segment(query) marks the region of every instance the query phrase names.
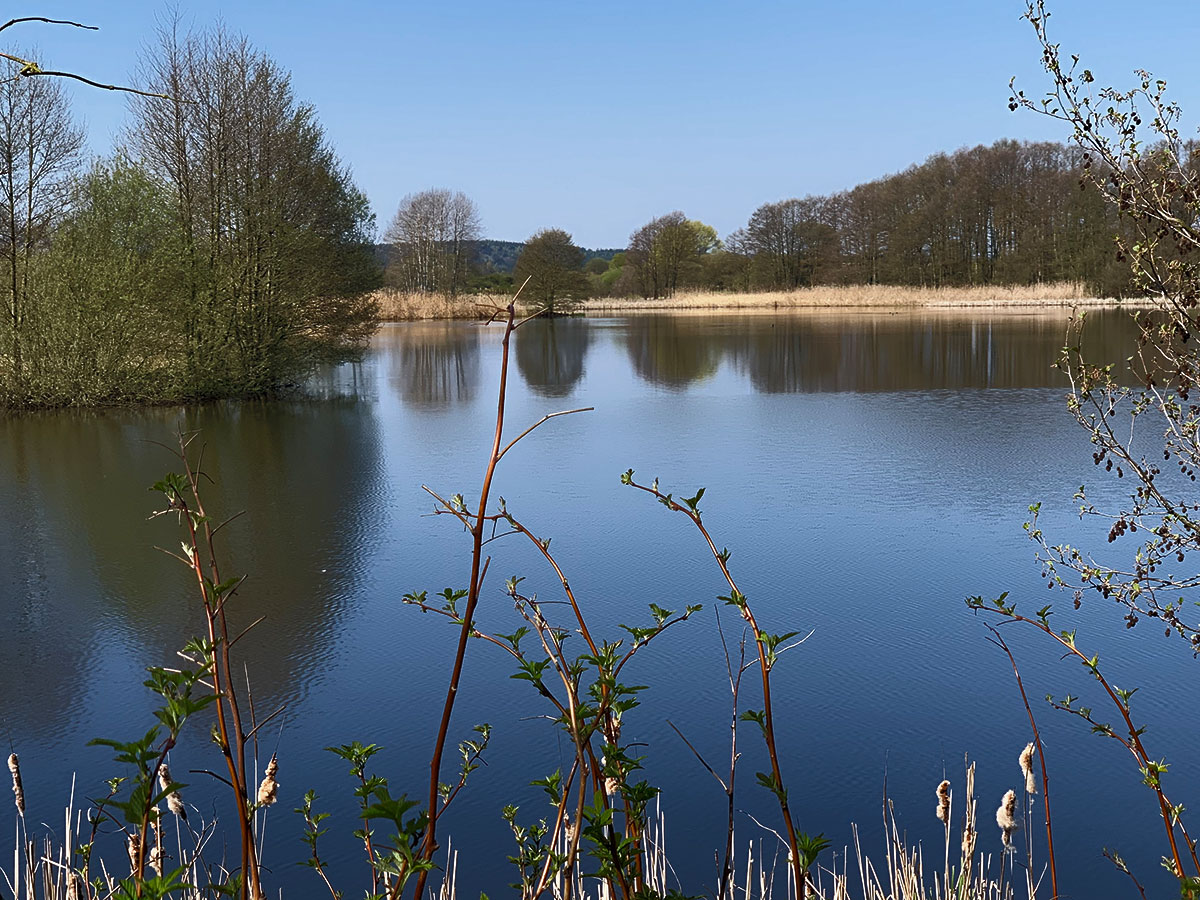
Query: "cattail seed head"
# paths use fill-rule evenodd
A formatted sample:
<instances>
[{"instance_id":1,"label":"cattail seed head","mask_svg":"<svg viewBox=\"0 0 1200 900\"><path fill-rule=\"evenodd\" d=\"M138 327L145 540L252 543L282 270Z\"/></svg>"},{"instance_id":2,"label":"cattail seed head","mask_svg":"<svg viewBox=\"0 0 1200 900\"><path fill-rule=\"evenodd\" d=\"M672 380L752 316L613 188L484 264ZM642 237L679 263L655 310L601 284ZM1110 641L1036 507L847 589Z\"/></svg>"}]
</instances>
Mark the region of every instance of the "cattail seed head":
<instances>
[{"instance_id":1,"label":"cattail seed head","mask_svg":"<svg viewBox=\"0 0 1200 900\"><path fill-rule=\"evenodd\" d=\"M1025 778L1025 790L1028 795L1033 795L1037 793L1032 763L1033 757L1035 750L1035 744L1031 742L1024 749L1021 753L1019 759L1020 768Z\"/></svg>"},{"instance_id":2,"label":"cattail seed head","mask_svg":"<svg viewBox=\"0 0 1200 900\"><path fill-rule=\"evenodd\" d=\"M1016 826L1015 817L1016 795L1015 791L1010 789L1003 797L1001 803L996 812L996 818L997 824L1001 830L1003 843L1006 849L1012 847L1011 835Z\"/></svg>"},{"instance_id":3,"label":"cattail seed head","mask_svg":"<svg viewBox=\"0 0 1200 900\"><path fill-rule=\"evenodd\" d=\"M165 798L169 811L179 818L186 822L187 818L186 809L177 791L170 791ZM173 781L167 764L164 760L159 769L158 782L160 790L167 791Z\"/></svg>"},{"instance_id":4,"label":"cattail seed head","mask_svg":"<svg viewBox=\"0 0 1200 900\"><path fill-rule=\"evenodd\" d=\"M131 833L127 839L127 853L129 858L131 869L131 875L137 876L140 868L139 864L141 856L141 838L137 833Z\"/></svg>"},{"instance_id":5,"label":"cattail seed head","mask_svg":"<svg viewBox=\"0 0 1200 900\"><path fill-rule=\"evenodd\" d=\"M276 802L278 786L275 776L278 769L277 757L274 753L266 768L264 777L258 789L257 800L258 804L264 807L272 805Z\"/></svg>"},{"instance_id":6,"label":"cattail seed head","mask_svg":"<svg viewBox=\"0 0 1200 900\"><path fill-rule=\"evenodd\" d=\"M938 819L945 824L949 825L950 819L950 781L944 780L938 785L937 792L937 802L936 814Z\"/></svg>"},{"instance_id":7,"label":"cattail seed head","mask_svg":"<svg viewBox=\"0 0 1200 900\"><path fill-rule=\"evenodd\" d=\"M12 789L14 796L16 805L19 815L23 817L25 813L25 800L19 764L18 755L14 752L9 755L7 763L12 776Z\"/></svg>"},{"instance_id":8,"label":"cattail seed head","mask_svg":"<svg viewBox=\"0 0 1200 900\"><path fill-rule=\"evenodd\" d=\"M163 862L165 855L161 844L156 843L151 849L148 855L148 864L158 877L163 875Z\"/></svg>"},{"instance_id":9,"label":"cattail seed head","mask_svg":"<svg viewBox=\"0 0 1200 900\"><path fill-rule=\"evenodd\" d=\"M152 823L154 838L154 845L150 850L148 856L148 864L157 876L161 877L163 870L163 862L165 855L161 841L161 833L159 824L156 818Z\"/></svg>"}]
</instances>

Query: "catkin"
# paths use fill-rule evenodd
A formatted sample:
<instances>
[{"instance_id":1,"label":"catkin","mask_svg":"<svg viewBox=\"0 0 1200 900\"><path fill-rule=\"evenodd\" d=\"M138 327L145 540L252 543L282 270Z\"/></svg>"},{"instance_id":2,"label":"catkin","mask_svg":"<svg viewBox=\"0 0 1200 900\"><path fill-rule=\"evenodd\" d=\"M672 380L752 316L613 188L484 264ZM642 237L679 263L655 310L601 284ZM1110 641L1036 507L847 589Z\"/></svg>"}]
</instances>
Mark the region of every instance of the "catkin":
<instances>
[{"instance_id":1,"label":"catkin","mask_svg":"<svg viewBox=\"0 0 1200 900\"><path fill-rule=\"evenodd\" d=\"M19 815L23 817L25 813L25 801L19 763L18 755L14 751L8 758L7 764L12 776L12 790L15 798L15 802Z\"/></svg>"},{"instance_id":2,"label":"catkin","mask_svg":"<svg viewBox=\"0 0 1200 900\"><path fill-rule=\"evenodd\" d=\"M276 801L278 786L275 776L278 768L277 757L274 753L266 768L264 777L259 787L257 797L258 805L264 807L273 805Z\"/></svg>"},{"instance_id":3,"label":"catkin","mask_svg":"<svg viewBox=\"0 0 1200 900\"><path fill-rule=\"evenodd\" d=\"M1011 835L1016 826L1015 817L1016 793L1010 789L1003 797L1001 803L996 812L996 818L997 824L1001 830L1004 847L1007 849L1012 847Z\"/></svg>"},{"instance_id":4,"label":"catkin","mask_svg":"<svg viewBox=\"0 0 1200 900\"><path fill-rule=\"evenodd\" d=\"M1024 749L1021 753L1019 759L1020 768L1025 778L1025 790L1028 795L1033 795L1037 793L1032 763L1033 756L1035 751L1035 744L1031 742Z\"/></svg>"}]
</instances>

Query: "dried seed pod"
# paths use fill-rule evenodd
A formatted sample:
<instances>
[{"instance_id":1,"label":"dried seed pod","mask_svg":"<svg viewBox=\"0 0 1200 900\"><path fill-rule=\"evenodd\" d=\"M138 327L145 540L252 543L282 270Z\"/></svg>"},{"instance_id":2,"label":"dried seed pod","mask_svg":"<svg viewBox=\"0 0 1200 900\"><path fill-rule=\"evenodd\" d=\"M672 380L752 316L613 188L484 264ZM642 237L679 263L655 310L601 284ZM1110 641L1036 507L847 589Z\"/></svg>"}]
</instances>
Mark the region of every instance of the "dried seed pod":
<instances>
[{"instance_id":1,"label":"dried seed pod","mask_svg":"<svg viewBox=\"0 0 1200 900\"><path fill-rule=\"evenodd\" d=\"M25 811L25 801L19 763L18 755L14 751L8 758L7 764L12 776L12 790L14 795L16 807L20 816L24 817Z\"/></svg>"},{"instance_id":2,"label":"dried seed pod","mask_svg":"<svg viewBox=\"0 0 1200 900\"><path fill-rule=\"evenodd\" d=\"M150 849L147 862L156 875L161 877L163 870L163 862L165 855L161 842L161 834L160 827L157 820L152 822L152 826L154 837L154 846Z\"/></svg>"},{"instance_id":3,"label":"dried seed pod","mask_svg":"<svg viewBox=\"0 0 1200 900\"><path fill-rule=\"evenodd\" d=\"M178 792L170 791L165 798L169 811L179 818L186 822L187 818L186 809ZM164 760L159 769L158 780L160 790L167 791L173 781L167 764Z\"/></svg>"},{"instance_id":4,"label":"dried seed pod","mask_svg":"<svg viewBox=\"0 0 1200 900\"><path fill-rule=\"evenodd\" d=\"M936 794L938 802L936 813L938 820L949 826L950 818L950 782L944 779L938 786Z\"/></svg>"},{"instance_id":5,"label":"dried seed pod","mask_svg":"<svg viewBox=\"0 0 1200 900\"><path fill-rule=\"evenodd\" d=\"M1028 795L1035 795L1037 792L1032 763L1033 757L1035 750L1035 744L1031 742L1024 749L1021 753L1019 759L1019 764L1022 772L1025 778L1025 790Z\"/></svg>"},{"instance_id":6,"label":"dried seed pod","mask_svg":"<svg viewBox=\"0 0 1200 900\"><path fill-rule=\"evenodd\" d=\"M278 785L275 776L278 769L277 757L274 753L266 768L264 777L258 789L257 801L260 806L266 807L274 804L277 796Z\"/></svg>"},{"instance_id":7,"label":"dried seed pod","mask_svg":"<svg viewBox=\"0 0 1200 900\"><path fill-rule=\"evenodd\" d=\"M996 821L1002 833L1002 838L1005 849L1010 849L1012 845L1011 835L1016 826L1015 817L1016 793L1010 789L1003 797L1001 803L996 812Z\"/></svg>"},{"instance_id":8,"label":"dried seed pod","mask_svg":"<svg viewBox=\"0 0 1200 900\"><path fill-rule=\"evenodd\" d=\"M129 858L131 869L131 874L136 876L139 872L140 867L141 849L141 838L137 833L131 833L127 839L127 853Z\"/></svg>"}]
</instances>

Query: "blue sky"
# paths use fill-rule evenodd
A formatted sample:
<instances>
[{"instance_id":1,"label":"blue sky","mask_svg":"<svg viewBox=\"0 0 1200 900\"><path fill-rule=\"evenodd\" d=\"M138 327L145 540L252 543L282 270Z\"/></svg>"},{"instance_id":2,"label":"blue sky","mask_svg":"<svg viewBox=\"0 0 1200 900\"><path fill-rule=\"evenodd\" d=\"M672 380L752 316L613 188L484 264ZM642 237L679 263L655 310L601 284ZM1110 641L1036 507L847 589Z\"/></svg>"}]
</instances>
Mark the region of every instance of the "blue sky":
<instances>
[{"instance_id":1,"label":"blue sky","mask_svg":"<svg viewBox=\"0 0 1200 900\"><path fill-rule=\"evenodd\" d=\"M1032 93L1044 87L1037 48L1019 0L841 0L837 2L582 2L559 0L425 2L241 0L179 0L184 21L202 27L218 20L247 36L292 71L296 96L314 104L331 141L371 200L382 232L404 194L436 186L461 190L476 200L487 237L520 241L540 227L564 227L585 247L623 246L632 230L656 215L678 208L728 234L764 202L847 188L919 162L931 154L1003 138L1060 139L1066 135L1058 124L1006 109L1010 75ZM1200 2L1165 0L1136 15L1127 0L1051 0L1052 26L1065 51L1079 52L1101 82L1126 84L1139 65L1168 80L1175 98L1200 122ZM102 81L129 80L167 7L163 2L42 2L7 12L80 19L102 30L86 32L35 24L8 29L9 45L37 46L45 59ZM87 122L93 152L106 154L119 138L127 104L119 95L72 87L77 114Z\"/></svg>"}]
</instances>

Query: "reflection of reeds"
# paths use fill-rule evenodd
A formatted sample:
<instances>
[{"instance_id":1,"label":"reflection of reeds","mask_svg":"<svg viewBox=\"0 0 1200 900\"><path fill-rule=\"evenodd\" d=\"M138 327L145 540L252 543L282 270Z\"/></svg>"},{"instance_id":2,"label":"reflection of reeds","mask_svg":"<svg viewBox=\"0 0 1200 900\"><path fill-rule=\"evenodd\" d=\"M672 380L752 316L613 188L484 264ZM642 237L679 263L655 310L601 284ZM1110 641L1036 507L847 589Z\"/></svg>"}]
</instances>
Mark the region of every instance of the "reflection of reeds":
<instances>
[{"instance_id":1,"label":"reflection of reeds","mask_svg":"<svg viewBox=\"0 0 1200 900\"><path fill-rule=\"evenodd\" d=\"M1110 305L1113 301L1096 299L1081 282L1055 282L1031 285L1002 285L950 288L929 288L889 285L827 285L790 291L739 293L711 292L681 292L671 298L654 300L635 298L595 298L583 302L580 307L585 312L645 310L781 309L798 308L1020 306L1072 306L1091 301L1099 305Z\"/></svg>"}]
</instances>

